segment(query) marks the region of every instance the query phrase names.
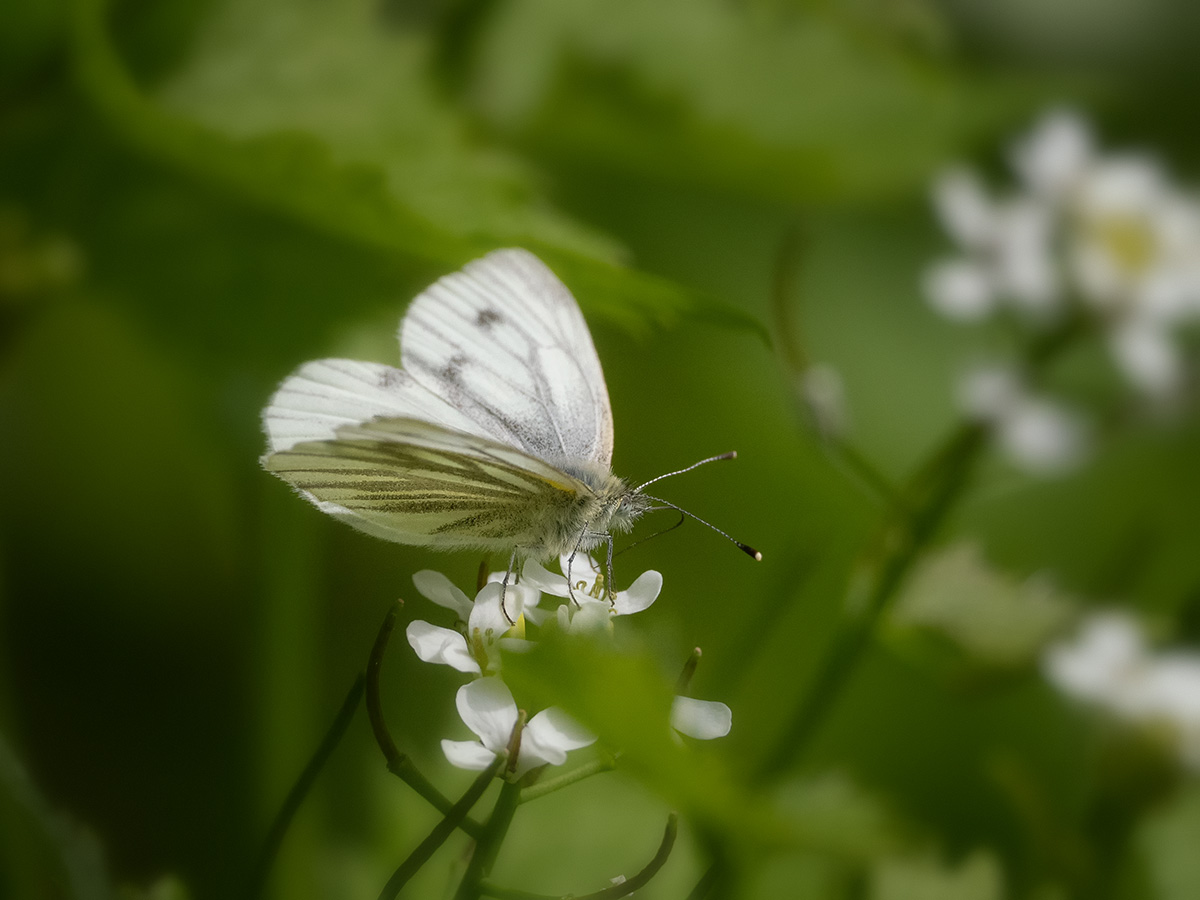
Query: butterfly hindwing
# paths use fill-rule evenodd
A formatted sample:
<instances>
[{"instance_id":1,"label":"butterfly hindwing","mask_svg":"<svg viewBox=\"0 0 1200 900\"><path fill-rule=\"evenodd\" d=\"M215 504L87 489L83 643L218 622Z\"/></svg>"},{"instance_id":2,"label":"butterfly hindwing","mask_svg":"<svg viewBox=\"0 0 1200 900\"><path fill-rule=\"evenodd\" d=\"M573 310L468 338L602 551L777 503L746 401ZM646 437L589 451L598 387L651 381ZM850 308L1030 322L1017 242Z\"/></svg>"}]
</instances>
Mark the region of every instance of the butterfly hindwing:
<instances>
[{"instance_id":1,"label":"butterfly hindwing","mask_svg":"<svg viewBox=\"0 0 1200 900\"><path fill-rule=\"evenodd\" d=\"M376 419L359 425L338 427L335 439L304 442L265 457L264 465L310 497L320 508L370 533L394 541L446 548L470 547L488 550L510 550L515 546L540 547L573 507L586 500L591 490L573 477L512 447L487 439L411 419Z\"/></svg>"}]
</instances>

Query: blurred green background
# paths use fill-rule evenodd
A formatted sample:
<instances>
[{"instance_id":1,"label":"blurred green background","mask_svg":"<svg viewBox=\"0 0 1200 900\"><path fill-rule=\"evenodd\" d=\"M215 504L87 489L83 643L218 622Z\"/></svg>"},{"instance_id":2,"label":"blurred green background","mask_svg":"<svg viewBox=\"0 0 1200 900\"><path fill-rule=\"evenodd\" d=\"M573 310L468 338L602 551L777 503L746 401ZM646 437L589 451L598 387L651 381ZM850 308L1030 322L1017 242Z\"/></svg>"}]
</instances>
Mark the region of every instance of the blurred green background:
<instances>
[{"instance_id":1,"label":"blurred green background","mask_svg":"<svg viewBox=\"0 0 1200 900\"><path fill-rule=\"evenodd\" d=\"M534 249L574 290L592 328L616 413L616 472L639 480L733 448L740 459L663 485L666 496L764 551L758 566L691 524L621 556L619 572L662 571L665 593L627 632L666 678L700 645L695 694L733 707L733 734L701 752L748 781L806 687L838 618L846 572L878 521L879 508L808 432L777 337L782 327L802 332L809 355L843 373L857 445L893 478L909 472L955 423L952 382L964 361L1003 336L940 322L919 296L921 268L948 247L928 207L928 179L947 162L966 158L1000 177L1005 144L1048 105L1071 102L1093 117L1107 144L1152 146L1186 179L1200 169L1200 9L1186 0L658 0L84 0L5 0L0 7L0 898L107 898L121 884L143 897L237 897L271 816L361 670L388 604L403 596L405 620L433 612L412 588L411 573L432 566L469 586L480 560L379 543L325 518L260 469L260 411L278 381L303 361L329 354L396 363L395 326L408 300L436 277L499 245ZM897 621L885 628L817 738L763 792L799 803L797 816L828 846L759 857L740 886L747 896L837 898L1121 897L1178 900L1200 896L1200 789L1161 773L1151 746L1113 753L1111 730L1047 688L1019 636L1016 651ZM1200 429L1190 409L1168 424L1122 430L1071 477L1035 482L991 460L939 539L971 538L996 579L1048 575L1062 604L1126 603L1148 615L1164 641L1200 640ZM437 816L386 772L361 713L287 838L271 886L281 899L372 897ZM668 807L652 780L612 773L522 809L496 878L534 891L582 893L637 869L654 851ZM442 761L438 740L466 736L452 709L457 673L421 665L398 638L385 663L385 708L399 743L450 794L470 781ZM679 850L643 896L684 898L705 868L704 841L686 829ZM462 844L452 843L410 895L441 897ZM1084 352L1064 377L1087 397L1114 394Z\"/></svg>"}]
</instances>

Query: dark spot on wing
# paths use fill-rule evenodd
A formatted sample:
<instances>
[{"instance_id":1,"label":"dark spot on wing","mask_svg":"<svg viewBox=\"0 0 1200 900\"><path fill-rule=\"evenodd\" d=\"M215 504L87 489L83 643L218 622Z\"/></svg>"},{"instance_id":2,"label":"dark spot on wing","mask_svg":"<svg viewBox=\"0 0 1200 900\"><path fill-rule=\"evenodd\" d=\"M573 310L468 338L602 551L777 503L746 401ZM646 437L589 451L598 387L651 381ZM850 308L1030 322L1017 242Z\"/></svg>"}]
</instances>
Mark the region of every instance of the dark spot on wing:
<instances>
[{"instance_id":1,"label":"dark spot on wing","mask_svg":"<svg viewBox=\"0 0 1200 900\"><path fill-rule=\"evenodd\" d=\"M448 382L456 384L461 383L462 369L467 361L466 357L460 354L455 354L438 373L441 379Z\"/></svg>"},{"instance_id":2,"label":"dark spot on wing","mask_svg":"<svg viewBox=\"0 0 1200 900\"><path fill-rule=\"evenodd\" d=\"M388 368L383 370L378 379L378 386L385 389L393 389L402 385L404 382L405 375L401 370L394 368Z\"/></svg>"},{"instance_id":3,"label":"dark spot on wing","mask_svg":"<svg viewBox=\"0 0 1200 900\"><path fill-rule=\"evenodd\" d=\"M494 325L503 321L503 318L499 312L491 308L486 308L479 311L475 320L475 325L481 329L488 330Z\"/></svg>"}]
</instances>

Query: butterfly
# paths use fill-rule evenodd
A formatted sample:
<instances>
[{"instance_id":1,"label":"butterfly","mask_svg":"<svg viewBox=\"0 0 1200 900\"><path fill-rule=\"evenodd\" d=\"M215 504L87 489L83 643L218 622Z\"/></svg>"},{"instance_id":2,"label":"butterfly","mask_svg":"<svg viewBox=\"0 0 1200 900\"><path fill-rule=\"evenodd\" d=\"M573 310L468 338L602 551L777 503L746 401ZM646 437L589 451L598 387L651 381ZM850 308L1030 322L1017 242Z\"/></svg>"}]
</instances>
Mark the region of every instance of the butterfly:
<instances>
[{"instance_id":1,"label":"butterfly","mask_svg":"<svg viewBox=\"0 0 1200 900\"><path fill-rule=\"evenodd\" d=\"M665 507L692 514L642 492L651 481L636 487L612 473L613 419L602 369L584 318L572 294L536 256L522 249L497 250L438 281L411 302L399 326L400 367L337 358L308 362L281 383L262 416L269 447L261 463L322 510L364 532L401 544L510 553L510 574L518 556L547 560L608 544L610 585L613 534L626 531L650 508ZM747 554L761 558L752 548L735 541Z\"/></svg>"}]
</instances>

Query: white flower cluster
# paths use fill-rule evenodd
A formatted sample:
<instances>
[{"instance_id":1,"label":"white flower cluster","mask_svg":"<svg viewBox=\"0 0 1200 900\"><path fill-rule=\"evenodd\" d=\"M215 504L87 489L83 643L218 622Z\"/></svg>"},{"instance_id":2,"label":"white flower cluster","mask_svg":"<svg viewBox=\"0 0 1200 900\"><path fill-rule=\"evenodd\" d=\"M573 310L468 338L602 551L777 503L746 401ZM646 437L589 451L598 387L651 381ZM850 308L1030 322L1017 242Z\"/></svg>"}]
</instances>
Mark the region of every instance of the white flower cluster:
<instances>
[{"instance_id":1,"label":"white flower cluster","mask_svg":"<svg viewBox=\"0 0 1200 900\"><path fill-rule=\"evenodd\" d=\"M1174 185L1158 162L1144 153L1100 154L1087 124L1078 114L1062 110L1048 113L1032 131L1011 148L1010 163L1018 178L1017 189L1004 197L992 197L977 173L961 167L943 173L934 183L933 200L941 222L962 252L934 263L925 274L925 291L932 306L946 317L961 321L981 320L1005 309L1033 327L1047 327L1081 314L1101 327L1117 368L1141 395L1159 401L1173 396L1181 386L1185 370L1174 333L1181 324L1200 317L1200 202ZM1025 390L1013 406L1042 405L1040 432L1069 432L1070 425L1049 424L1057 407ZM1003 443L1020 446L1024 441L1004 433L1028 424L1028 417L1015 414L994 420ZM1018 450L1014 460L1039 467L1044 459ZM1048 441L1056 452L1066 438L1060 433Z\"/></svg>"},{"instance_id":2,"label":"white flower cluster","mask_svg":"<svg viewBox=\"0 0 1200 900\"><path fill-rule=\"evenodd\" d=\"M1097 706L1122 719L1138 725L1166 726L1175 737L1181 761L1192 770L1200 770L1200 654L1179 651L1152 653L1138 624L1126 614L1109 612L1095 615L1085 621L1074 640L1051 646L1043 658L1045 676L1067 695Z\"/></svg>"},{"instance_id":3,"label":"white flower cluster","mask_svg":"<svg viewBox=\"0 0 1200 900\"><path fill-rule=\"evenodd\" d=\"M661 574L652 570L641 574L628 589L607 597L600 567L590 556L577 555L573 563L564 557L559 561L563 573L570 571L573 584L532 560L525 562L519 582L503 585L503 573L494 573L473 601L443 574L426 569L414 575L414 585L425 598L457 614L457 628L446 628L416 619L405 631L410 644L422 661L447 665L476 678L459 689L455 703L463 721L479 740L475 741L442 740L442 749L452 765L468 769L484 770L498 753L505 751L518 717L518 706L500 674L501 647L517 651L530 643L527 626L542 626L551 616L562 632L611 635L613 618L642 611L655 602L664 583ZM522 733L518 760L511 771L514 778L542 765L562 765L569 751L592 744L596 738L562 711L551 707L530 718ZM727 735L731 725L731 710L723 703L676 696L671 713L671 726L678 732L701 740ZM544 593L565 600L553 609L540 607Z\"/></svg>"},{"instance_id":4,"label":"white flower cluster","mask_svg":"<svg viewBox=\"0 0 1200 900\"><path fill-rule=\"evenodd\" d=\"M1013 462L1032 473L1048 475L1067 470L1083 456L1086 439L1084 423L1079 415L1050 399L1033 393L1024 383L1019 373L1009 365L979 366L966 374L959 385L959 404L967 415L991 426L1002 450Z\"/></svg>"}]
</instances>

